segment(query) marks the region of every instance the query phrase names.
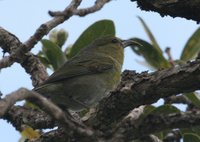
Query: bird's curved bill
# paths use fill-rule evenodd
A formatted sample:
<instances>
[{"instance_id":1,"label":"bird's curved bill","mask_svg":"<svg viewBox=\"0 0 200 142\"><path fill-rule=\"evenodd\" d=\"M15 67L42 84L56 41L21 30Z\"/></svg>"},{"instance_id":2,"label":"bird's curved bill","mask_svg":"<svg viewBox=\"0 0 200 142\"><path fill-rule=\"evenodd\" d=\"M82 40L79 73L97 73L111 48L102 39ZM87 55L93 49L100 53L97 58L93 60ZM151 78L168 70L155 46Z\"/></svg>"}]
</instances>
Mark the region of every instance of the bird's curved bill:
<instances>
[{"instance_id":1,"label":"bird's curved bill","mask_svg":"<svg viewBox=\"0 0 200 142\"><path fill-rule=\"evenodd\" d=\"M140 43L132 40L122 40L122 44L124 48L128 46L134 45L135 46L142 46Z\"/></svg>"}]
</instances>

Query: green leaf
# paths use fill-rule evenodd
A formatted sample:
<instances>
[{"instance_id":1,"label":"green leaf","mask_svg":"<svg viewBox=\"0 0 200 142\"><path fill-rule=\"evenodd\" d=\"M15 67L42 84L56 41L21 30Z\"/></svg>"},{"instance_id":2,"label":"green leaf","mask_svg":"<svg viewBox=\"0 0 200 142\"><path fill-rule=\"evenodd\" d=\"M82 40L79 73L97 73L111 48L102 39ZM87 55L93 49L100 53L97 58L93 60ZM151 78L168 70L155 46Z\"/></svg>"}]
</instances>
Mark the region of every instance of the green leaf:
<instances>
[{"instance_id":1,"label":"green leaf","mask_svg":"<svg viewBox=\"0 0 200 142\"><path fill-rule=\"evenodd\" d=\"M177 59L179 60L174 60L175 65L184 65L185 63L185 61L181 60Z\"/></svg>"},{"instance_id":2,"label":"green leaf","mask_svg":"<svg viewBox=\"0 0 200 142\"><path fill-rule=\"evenodd\" d=\"M156 107L151 105L146 105L148 106L145 106L144 110L141 116L140 115L140 120L141 120L147 116L149 114L156 109Z\"/></svg>"},{"instance_id":3,"label":"green leaf","mask_svg":"<svg viewBox=\"0 0 200 142\"><path fill-rule=\"evenodd\" d=\"M184 134L183 138L183 142L200 142L200 136L193 133L187 133L185 134Z\"/></svg>"},{"instance_id":4,"label":"green leaf","mask_svg":"<svg viewBox=\"0 0 200 142\"><path fill-rule=\"evenodd\" d=\"M165 104L167 105L158 106L160 107L155 107L150 105L145 107L143 114L140 117L138 123L138 125L143 123L143 122L145 119L146 118L150 115L156 115L167 114L176 113L180 113L180 110L174 106L173 105ZM168 131L168 129L164 130L155 134L157 136L161 139L164 137L165 133L169 132Z\"/></svg>"},{"instance_id":5,"label":"green leaf","mask_svg":"<svg viewBox=\"0 0 200 142\"><path fill-rule=\"evenodd\" d=\"M108 35L113 35L114 37L115 33L115 27L113 21L109 20L100 20L102 21L98 21L93 24L86 29L80 36L76 41L72 47L70 51L67 56L67 57L71 58L79 52L80 50L81 49L85 47L97 38L102 37Z\"/></svg>"},{"instance_id":6,"label":"green leaf","mask_svg":"<svg viewBox=\"0 0 200 142\"><path fill-rule=\"evenodd\" d=\"M196 127L182 128L180 130L182 134L185 134L190 133L194 133L198 135L200 135L200 127L198 127L194 126Z\"/></svg>"},{"instance_id":7,"label":"green leaf","mask_svg":"<svg viewBox=\"0 0 200 142\"><path fill-rule=\"evenodd\" d=\"M145 58L146 62L150 65L155 69L166 68L170 67L170 63L165 59L162 53L158 52L158 50L156 50L156 48L146 41L143 40L138 38L132 38L131 40L135 41L136 42L137 42L143 46L137 46L137 47L133 45L132 44L131 48L137 55L142 56Z\"/></svg>"},{"instance_id":8,"label":"green leaf","mask_svg":"<svg viewBox=\"0 0 200 142\"><path fill-rule=\"evenodd\" d=\"M195 106L200 107L200 96L198 94L194 93L187 93L183 94L186 95L186 96Z\"/></svg>"},{"instance_id":9,"label":"green leaf","mask_svg":"<svg viewBox=\"0 0 200 142\"><path fill-rule=\"evenodd\" d=\"M186 44L182 52L180 59L184 61L187 61L192 59L197 55L200 50L200 29L199 27L189 39Z\"/></svg>"},{"instance_id":10,"label":"green leaf","mask_svg":"<svg viewBox=\"0 0 200 142\"><path fill-rule=\"evenodd\" d=\"M148 114L154 110L156 109L156 107L151 105L147 105L149 106L145 106L144 111L144 113Z\"/></svg>"},{"instance_id":11,"label":"green leaf","mask_svg":"<svg viewBox=\"0 0 200 142\"><path fill-rule=\"evenodd\" d=\"M72 46L71 44L66 47L68 48L65 48L64 52L67 58L68 59L69 59L69 55L71 51L73 44Z\"/></svg>"},{"instance_id":12,"label":"green leaf","mask_svg":"<svg viewBox=\"0 0 200 142\"><path fill-rule=\"evenodd\" d=\"M147 25L142 18L138 16L138 18L142 24L144 29L146 32L152 43L152 45L161 55L162 53L162 51L157 42L155 38L150 30Z\"/></svg>"},{"instance_id":13,"label":"green leaf","mask_svg":"<svg viewBox=\"0 0 200 142\"><path fill-rule=\"evenodd\" d=\"M178 113L180 112L180 110L174 106L173 105L165 104L167 105L163 105L156 108L152 111L151 112L150 114L159 114L157 115L163 114Z\"/></svg>"},{"instance_id":14,"label":"green leaf","mask_svg":"<svg viewBox=\"0 0 200 142\"><path fill-rule=\"evenodd\" d=\"M150 106L146 106L143 113L140 117L140 119L141 123L144 119L145 118L149 115L152 114L154 115L159 114L157 115L163 114L178 113L180 112L180 110L174 106L173 105L165 104L167 105L163 105L158 107Z\"/></svg>"},{"instance_id":15,"label":"green leaf","mask_svg":"<svg viewBox=\"0 0 200 142\"><path fill-rule=\"evenodd\" d=\"M52 67L49 62L47 58L42 51L39 51L39 53L37 55L40 60L45 67L52 69Z\"/></svg>"},{"instance_id":16,"label":"green leaf","mask_svg":"<svg viewBox=\"0 0 200 142\"><path fill-rule=\"evenodd\" d=\"M43 46L43 52L46 57L51 65L52 65L53 69L55 70L63 64L64 64L65 60L66 62L66 57L58 45L49 40L45 39L41 40L41 42Z\"/></svg>"}]
</instances>

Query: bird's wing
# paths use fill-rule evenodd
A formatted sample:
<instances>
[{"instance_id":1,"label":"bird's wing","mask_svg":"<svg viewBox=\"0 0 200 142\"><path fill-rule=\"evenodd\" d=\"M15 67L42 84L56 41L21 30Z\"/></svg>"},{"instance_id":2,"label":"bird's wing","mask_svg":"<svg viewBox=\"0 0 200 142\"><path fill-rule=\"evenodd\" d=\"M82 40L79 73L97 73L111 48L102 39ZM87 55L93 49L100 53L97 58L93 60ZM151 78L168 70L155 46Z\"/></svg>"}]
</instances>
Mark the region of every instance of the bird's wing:
<instances>
[{"instance_id":1,"label":"bird's wing","mask_svg":"<svg viewBox=\"0 0 200 142\"><path fill-rule=\"evenodd\" d=\"M72 60L67 62L59 69L48 78L44 83L45 84L51 83L55 82L60 81L71 78L83 75L94 74L101 73L110 70L112 70L114 67L112 63L102 61L102 58L100 58L96 57L95 59L91 59L87 58L87 59L76 60Z\"/></svg>"}]
</instances>

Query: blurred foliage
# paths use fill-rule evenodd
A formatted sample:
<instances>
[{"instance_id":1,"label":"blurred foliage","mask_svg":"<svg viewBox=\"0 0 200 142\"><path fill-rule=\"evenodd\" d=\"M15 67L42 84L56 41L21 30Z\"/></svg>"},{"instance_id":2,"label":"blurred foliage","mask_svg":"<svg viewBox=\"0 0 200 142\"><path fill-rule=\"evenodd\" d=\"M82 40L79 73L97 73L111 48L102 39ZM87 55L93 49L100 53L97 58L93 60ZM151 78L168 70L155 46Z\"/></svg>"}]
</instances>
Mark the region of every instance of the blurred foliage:
<instances>
[{"instance_id":1,"label":"blurred foliage","mask_svg":"<svg viewBox=\"0 0 200 142\"><path fill-rule=\"evenodd\" d=\"M39 131L35 130L32 128L26 125L23 125L23 130L21 132L21 137L19 141L20 142L25 142L25 141L34 139L39 138L41 134L40 133Z\"/></svg>"},{"instance_id":2,"label":"blurred foliage","mask_svg":"<svg viewBox=\"0 0 200 142\"><path fill-rule=\"evenodd\" d=\"M171 54L172 53L167 53L169 60L165 58L161 49L158 43L149 28L145 22L142 18L138 17L141 23L151 42L149 44L149 42L139 38L133 37L132 40L136 41L142 45L143 46L139 46L133 45L131 47L132 51L138 55L143 57L145 60L153 69L158 70L162 68L169 68L174 66L183 64L187 61L194 59L199 54L200 50L200 28L198 28L186 43L181 54L180 59L173 61L173 64L171 64L170 57L172 60ZM162 105L158 107L148 106L146 106L143 114L141 117L141 122L146 117L149 115L153 114L157 114L159 115L163 113L167 114L170 113L177 113L181 111L173 105L172 107L173 103L172 105ZM187 129L179 129L182 133L183 139L184 142L195 142L200 141L200 133L199 128L189 128ZM194 106L200 108L200 97L198 93L196 92L193 92L185 94L181 94L186 96L188 100L190 100ZM171 131L172 130L166 130L158 134L155 134L161 139L163 139L165 135Z\"/></svg>"},{"instance_id":3,"label":"blurred foliage","mask_svg":"<svg viewBox=\"0 0 200 142\"><path fill-rule=\"evenodd\" d=\"M188 61L194 59L199 52L200 50L200 28L198 28L195 32L189 39L185 45L185 46L182 52L180 59L184 61Z\"/></svg>"},{"instance_id":4,"label":"blurred foliage","mask_svg":"<svg viewBox=\"0 0 200 142\"><path fill-rule=\"evenodd\" d=\"M194 105L199 108L200 108L200 97L198 93L196 92L192 92L190 93L186 93L184 94L193 104Z\"/></svg>"},{"instance_id":5,"label":"blurred foliage","mask_svg":"<svg viewBox=\"0 0 200 142\"><path fill-rule=\"evenodd\" d=\"M185 133L183 136L183 142L200 142L200 136L194 133Z\"/></svg>"},{"instance_id":6,"label":"blurred foliage","mask_svg":"<svg viewBox=\"0 0 200 142\"><path fill-rule=\"evenodd\" d=\"M39 52L40 56L41 54L40 58L44 60L40 60L43 61L44 65L46 64L46 66L51 67L55 70L66 62L67 59L66 56L59 46L55 43L50 40L44 39L42 40L41 41L41 42L43 46L42 48L42 52Z\"/></svg>"},{"instance_id":7,"label":"blurred foliage","mask_svg":"<svg viewBox=\"0 0 200 142\"><path fill-rule=\"evenodd\" d=\"M109 20L101 20L94 23L87 28L79 37L75 42L73 45L68 45L66 49L62 50L63 45L64 45L67 40L68 36L68 33L64 30L63 29L59 30L53 30L49 35L49 39L44 39L41 41L42 45L42 49L38 54L38 56L40 60L45 66L46 67L55 70L58 68L65 62L69 59L76 55L82 48L84 48L94 40L97 38L108 35L115 35L115 27L113 21Z\"/></svg>"},{"instance_id":8,"label":"blurred foliage","mask_svg":"<svg viewBox=\"0 0 200 142\"><path fill-rule=\"evenodd\" d=\"M155 38L150 30L147 25L142 18L138 16L138 18L140 21L144 29L152 43L152 45L157 51L158 52L161 54L162 54L162 51L160 47Z\"/></svg>"},{"instance_id":9,"label":"blurred foliage","mask_svg":"<svg viewBox=\"0 0 200 142\"><path fill-rule=\"evenodd\" d=\"M67 55L68 58L71 58L79 52L81 48L84 48L93 41L97 38L108 35L112 35L115 36L115 28L114 23L110 20L100 20L102 21L98 21L93 24L86 29L79 37L72 46L70 50Z\"/></svg>"},{"instance_id":10,"label":"blurred foliage","mask_svg":"<svg viewBox=\"0 0 200 142\"><path fill-rule=\"evenodd\" d=\"M141 124L143 120L150 115L155 115L166 114L175 113L179 113L180 111L179 109L174 106L169 104L164 104L166 105L162 105L158 107L152 106L154 105L149 105L145 106L143 114L140 116L140 118Z\"/></svg>"},{"instance_id":11,"label":"blurred foliage","mask_svg":"<svg viewBox=\"0 0 200 142\"><path fill-rule=\"evenodd\" d=\"M63 49L68 38L68 34L64 29L58 30L53 30L50 34L48 39L44 39L41 41L42 45L42 50L37 54L42 63L48 68L55 70L61 66L65 62L77 54L82 48L87 47L87 45L97 38L108 35L115 35L115 26L112 20L101 20L94 23L87 28L78 38L73 45L68 45ZM136 37L129 38L132 40L140 44L142 46L132 45L131 47L132 51L136 54L143 57L145 61L149 66L155 70L158 70L164 68L168 68L182 64L183 64L187 61L194 59L198 54L200 50L200 28L195 31L195 32L189 39L186 43L181 54L180 59L170 61L171 56L168 52L168 60L165 56L164 53L150 29L142 18L138 17L138 18L142 25L150 40L150 42L144 40ZM155 115L175 113L180 113L181 111L176 107L172 104L164 104L158 107L152 106L146 106L143 113L140 118L140 124L148 115ZM200 141L200 128L189 128L187 129L180 129L183 137L184 142L193 142ZM196 107L200 107L200 99L198 93L194 93L190 93L184 94ZM155 135L162 139L172 130L165 130ZM84 116L87 112L83 111L81 116Z\"/></svg>"},{"instance_id":12,"label":"blurred foliage","mask_svg":"<svg viewBox=\"0 0 200 142\"><path fill-rule=\"evenodd\" d=\"M144 57L145 61L155 70L163 68L167 68L171 67L170 63L169 62L164 56L162 51L154 36L143 19L140 17L138 17L143 27L149 38L151 42L150 44L149 42L139 38L130 38L133 40L139 43L144 46L138 46L132 45L131 48L137 55Z\"/></svg>"},{"instance_id":13,"label":"blurred foliage","mask_svg":"<svg viewBox=\"0 0 200 142\"><path fill-rule=\"evenodd\" d=\"M68 37L68 32L67 32L63 29L62 29L58 31L56 29L52 31L49 35L49 40L56 44L60 47L62 47L65 43Z\"/></svg>"},{"instance_id":14,"label":"blurred foliage","mask_svg":"<svg viewBox=\"0 0 200 142\"><path fill-rule=\"evenodd\" d=\"M132 38L130 39L141 44L143 46L137 46L132 45L131 48L137 55L142 56L143 56L145 60L152 68L157 69L162 68L166 68L170 67L170 63L166 60L161 51L160 53L161 48L159 51L155 46L154 46L146 41L138 38Z\"/></svg>"}]
</instances>

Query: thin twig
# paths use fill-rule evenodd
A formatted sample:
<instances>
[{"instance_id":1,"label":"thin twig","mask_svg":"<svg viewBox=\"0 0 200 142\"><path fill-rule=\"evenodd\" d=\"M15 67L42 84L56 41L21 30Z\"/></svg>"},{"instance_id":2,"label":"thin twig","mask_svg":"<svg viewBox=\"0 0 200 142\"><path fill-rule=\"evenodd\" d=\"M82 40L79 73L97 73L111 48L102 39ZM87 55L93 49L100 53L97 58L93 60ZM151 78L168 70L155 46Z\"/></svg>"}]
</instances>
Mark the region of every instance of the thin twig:
<instances>
[{"instance_id":1,"label":"thin twig","mask_svg":"<svg viewBox=\"0 0 200 142\"><path fill-rule=\"evenodd\" d=\"M168 46L165 50L166 55L167 53L169 63L173 66L175 66L175 64L171 54L171 48L169 47Z\"/></svg>"},{"instance_id":2,"label":"thin twig","mask_svg":"<svg viewBox=\"0 0 200 142\"><path fill-rule=\"evenodd\" d=\"M73 15L84 16L88 14L93 13L101 9L104 5L110 1L111 0L96 0L95 4L92 6L88 8L80 9L74 9L73 13L75 14Z\"/></svg>"},{"instance_id":3,"label":"thin twig","mask_svg":"<svg viewBox=\"0 0 200 142\"><path fill-rule=\"evenodd\" d=\"M74 0L69 4L70 5L66 8L61 12L62 11L58 11L52 12L54 11L49 11L50 16L55 17L59 16L63 16L68 17L69 12L70 13L73 13L74 9L79 8L77 7L81 4L82 0Z\"/></svg>"},{"instance_id":4,"label":"thin twig","mask_svg":"<svg viewBox=\"0 0 200 142\"><path fill-rule=\"evenodd\" d=\"M49 14L54 17L53 19L41 25L36 31L33 36L24 43L25 45L29 50L34 47L35 44L42 39L43 36L49 33L49 31L60 24L64 22L74 15L84 16L88 14L93 13L101 9L106 3L110 1L111 0L97 0L94 5L88 8L81 9L77 10L78 6L80 5L82 0L72 0L72 1L67 8L64 9L66 10L59 12L61 11L55 12L49 11Z\"/></svg>"}]
</instances>

